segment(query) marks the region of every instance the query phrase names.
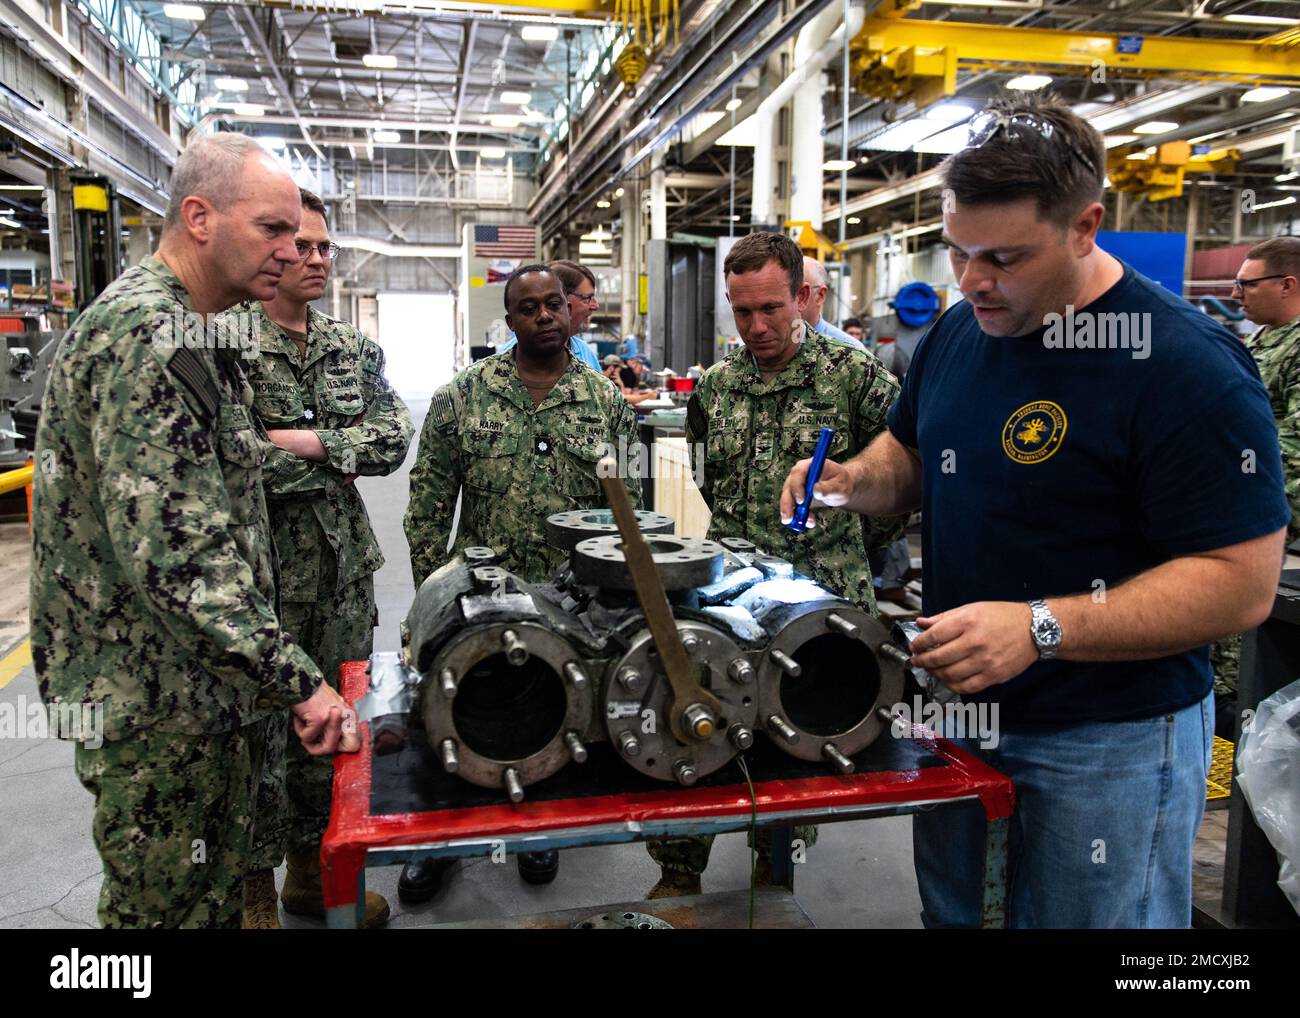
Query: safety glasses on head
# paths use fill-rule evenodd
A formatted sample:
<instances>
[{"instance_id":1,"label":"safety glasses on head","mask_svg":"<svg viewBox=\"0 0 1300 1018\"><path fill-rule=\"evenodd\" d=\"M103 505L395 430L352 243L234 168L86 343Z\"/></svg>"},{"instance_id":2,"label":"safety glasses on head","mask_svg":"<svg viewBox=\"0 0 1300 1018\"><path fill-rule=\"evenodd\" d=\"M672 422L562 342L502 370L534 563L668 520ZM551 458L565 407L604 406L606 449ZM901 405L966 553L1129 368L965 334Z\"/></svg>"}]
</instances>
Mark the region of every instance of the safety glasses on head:
<instances>
[{"instance_id":1,"label":"safety glasses on head","mask_svg":"<svg viewBox=\"0 0 1300 1018\"><path fill-rule=\"evenodd\" d=\"M1047 117L1031 112L1014 113L1010 114L986 109L971 119L968 149L980 148L1000 134L1012 141L1038 144L1044 141L1051 143L1058 137L1057 126ZM1059 135L1060 139L1094 176L1098 173L1095 163L1075 144L1063 135Z\"/></svg>"}]
</instances>

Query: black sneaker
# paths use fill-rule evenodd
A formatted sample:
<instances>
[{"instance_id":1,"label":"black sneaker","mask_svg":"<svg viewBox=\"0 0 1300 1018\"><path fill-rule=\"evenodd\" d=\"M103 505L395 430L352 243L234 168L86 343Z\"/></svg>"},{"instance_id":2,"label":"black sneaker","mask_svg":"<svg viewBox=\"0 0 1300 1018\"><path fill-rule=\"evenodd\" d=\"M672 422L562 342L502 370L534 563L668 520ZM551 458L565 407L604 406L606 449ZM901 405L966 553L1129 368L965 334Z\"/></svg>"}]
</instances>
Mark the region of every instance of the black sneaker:
<instances>
[{"instance_id":1,"label":"black sneaker","mask_svg":"<svg viewBox=\"0 0 1300 1018\"><path fill-rule=\"evenodd\" d=\"M436 895L442 887L446 873L454 866L455 861L451 859L425 859L405 864L398 882L398 897L405 904L418 904L426 902Z\"/></svg>"},{"instance_id":2,"label":"black sneaker","mask_svg":"<svg viewBox=\"0 0 1300 1018\"><path fill-rule=\"evenodd\" d=\"M535 885L547 884L554 880L558 872L559 858L558 850L518 853L517 862L520 876L525 882Z\"/></svg>"}]
</instances>

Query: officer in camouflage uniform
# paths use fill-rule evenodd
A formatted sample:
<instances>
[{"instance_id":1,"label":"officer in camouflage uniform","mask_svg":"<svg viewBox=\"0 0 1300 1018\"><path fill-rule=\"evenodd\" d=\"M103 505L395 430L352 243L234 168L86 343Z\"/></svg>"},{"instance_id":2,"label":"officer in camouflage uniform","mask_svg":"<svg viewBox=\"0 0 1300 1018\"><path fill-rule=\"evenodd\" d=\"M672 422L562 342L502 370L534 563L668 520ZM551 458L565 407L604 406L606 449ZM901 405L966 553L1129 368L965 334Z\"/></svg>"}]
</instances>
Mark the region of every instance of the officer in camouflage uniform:
<instances>
[{"instance_id":1,"label":"officer in camouflage uniform","mask_svg":"<svg viewBox=\"0 0 1300 1018\"><path fill-rule=\"evenodd\" d=\"M470 365L433 396L410 475L410 497L404 523L416 587L446 561L458 494L462 503L453 552L468 546L490 546L502 555L502 566L531 582L545 582L566 560L566 554L546 543L545 517L558 512L605 506L595 467L602 454L633 448L637 440L635 415L614 384L569 354L570 316L560 278L544 265L528 265L514 272L505 286L506 323L518 336L518 346ZM426 901L438 888L445 865L430 860L406 865L398 887L403 901ZM557 852L520 853L520 873L529 883L549 883L558 868ZM641 504L640 478L629 476L623 479L635 507Z\"/></svg>"},{"instance_id":2,"label":"officer in camouflage uniform","mask_svg":"<svg viewBox=\"0 0 1300 1018\"><path fill-rule=\"evenodd\" d=\"M250 316L258 332L260 356L248 366L255 411L273 444L263 473L273 534L279 554L282 622L335 685L342 661L369 659L377 617L372 574L385 562L354 481L357 475L386 475L401 466L414 431L409 411L383 377L384 357L379 345L348 324L331 318L308 305L324 293L333 256L322 199L301 190L302 222L295 244L300 260L284 272L274 300L240 305L235 311ZM270 732L245 896L245 926L278 928L273 869L288 855L288 869L282 899L287 912L324 918L318 854L330 811L333 770L328 760L314 760L289 739L287 719ZM366 926L382 925L390 910L381 895L367 892Z\"/></svg>"},{"instance_id":3,"label":"officer in camouflage uniform","mask_svg":"<svg viewBox=\"0 0 1300 1018\"><path fill-rule=\"evenodd\" d=\"M519 346L472 364L434 394L410 475L410 500L404 520L416 586L446 561L458 491L464 494L453 553L466 546L488 546L503 554L502 566L532 583L549 579L568 557L547 543L544 524L548 514L604 506L595 464L604 452L617 453L621 442L630 449L638 442L634 412L609 380L579 363L565 349L569 333L564 332L558 355L550 349L551 333L567 328L567 311L558 278L544 266L520 268L507 285L507 322L519 337ZM637 477L623 478L635 505L640 506L642 488ZM528 345L515 321L531 332ZM557 292L560 307L547 307Z\"/></svg>"},{"instance_id":4,"label":"officer in camouflage uniform","mask_svg":"<svg viewBox=\"0 0 1300 1018\"><path fill-rule=\"evenodd\" d=\"M872 519L866 529L858 518L819 518L817 527L797 536L780 522L778 504L786 476L796 462L812 455L823 425L836 429L829 458L856 454L886 427L886 413L900 390L896 381L870 354L813 331L799 316L808 301L810 286L803 276L805 261L794 241L778 233L754 233L738 241L723 264L733 315L745 345L706 371L688 405L687 436L694 450L704 449L703 496L712 513L708 537L744 537L766 552L787 559L798 569L875 616L876 607L867 555L868 548L886 545L898 536L907 517ZM650 898L700 892L700 876L708 862L711 836L648 841L649 852L664 871ZM760 844L760 882L770 882L770 860L765 839ZM808 846L816 841L816 827L796 827L794 836Z\"/></svg>"},{"instance_id":5,"label":"officer in camouflage uniform","mask_svg":"<svg viewBox=\"0 0 1300 1018\"><path fill-rule=\"evenodd\" d=\"M1288 545L1300 538L1300 237L1277 237L1251 248L1243 262L1233 293L1241 302L1247 317L1261 327L1245 341L1256 361L1269 396L1278 426L1287 495L1293 514L1287 535ZM1216 694L1236 696L1241 639L1239 635L1217 642L1212 649Z\"/></svg>"},{"instance_id":6,"label":"officer in camouflage uniform","mask_svg":"<svg viewBox=\"0 0 1300 1018\"><path fill-rule=\"evenodd\" d=\"M93 835L105 869L98 914L104 927L237 927L255 785L268 718L292 706L297 733L314 755L356 742L355 732L341 743L345 706L310 659L281 628L275 614L274 568L261 477L266 441L251 411L253 395L241 366L250 335L209 329L210 316L247 297L270 297L285 266L292 263L300 209L293 180L249 138L225 133L199 140L180 156L171 179L171 199L158 252L112 283L76 320L52 363L36 440L31 595L33 659L45 703L81 703L101 711L103 732L59 734L79 740L74 757L78 777L95 798Z\"/></svg>"}]
</instances>

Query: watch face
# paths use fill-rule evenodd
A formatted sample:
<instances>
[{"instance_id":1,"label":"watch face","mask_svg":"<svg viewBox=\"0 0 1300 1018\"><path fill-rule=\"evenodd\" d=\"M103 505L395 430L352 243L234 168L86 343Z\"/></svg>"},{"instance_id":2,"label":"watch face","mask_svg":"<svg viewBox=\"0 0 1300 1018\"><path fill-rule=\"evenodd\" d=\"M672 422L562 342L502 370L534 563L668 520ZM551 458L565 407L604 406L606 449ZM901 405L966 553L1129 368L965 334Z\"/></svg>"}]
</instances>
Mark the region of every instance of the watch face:
<instances>
[{"instance_id":1,"label":"watch face","mask_svg":"<svg viewBox=\"0 0 1300 1018\"><path fill-rule=\"evenodd\" d=\"M1061 628L1058 622L1053 618L1045 618L1034 622L1034 633L1036 641L1040 646L1053 647L1059 645L1061 638Z\"/></svg>"}]
</instances>

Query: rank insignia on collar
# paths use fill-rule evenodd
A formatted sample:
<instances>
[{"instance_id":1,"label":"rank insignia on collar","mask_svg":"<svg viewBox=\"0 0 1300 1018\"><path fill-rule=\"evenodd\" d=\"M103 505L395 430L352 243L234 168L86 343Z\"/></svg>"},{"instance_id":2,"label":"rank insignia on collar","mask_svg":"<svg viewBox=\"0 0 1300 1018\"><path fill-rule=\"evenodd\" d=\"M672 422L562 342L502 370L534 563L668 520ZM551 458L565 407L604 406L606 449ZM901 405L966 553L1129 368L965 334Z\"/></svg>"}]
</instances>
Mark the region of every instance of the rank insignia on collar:
<instances>
[{"instance_id":1,"label":"rank insignia on collar","mask_svg":"<svg viewBox=\"0 0 1300 1018\"><path fill-rule=\"evenodd\" d=\"M310 421L314 419L314 411L310 408L305 408L303 412L304 418Z\"/></svg>"},{"instance_id":2,"label":"rank insignia on collar","mask_svg":"<svg viewBox=\"0 0 1300 1018\"><path fill-rule=\"evenodd\" d=\"M535 438L534 446L535 452L540 455L548 456L552 454L553 447L553 443L549 436L544 435L540 435Z\"/></svg>"}]
</instances>

